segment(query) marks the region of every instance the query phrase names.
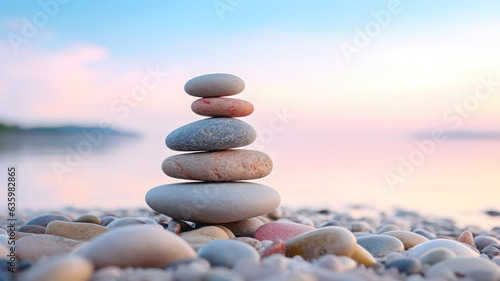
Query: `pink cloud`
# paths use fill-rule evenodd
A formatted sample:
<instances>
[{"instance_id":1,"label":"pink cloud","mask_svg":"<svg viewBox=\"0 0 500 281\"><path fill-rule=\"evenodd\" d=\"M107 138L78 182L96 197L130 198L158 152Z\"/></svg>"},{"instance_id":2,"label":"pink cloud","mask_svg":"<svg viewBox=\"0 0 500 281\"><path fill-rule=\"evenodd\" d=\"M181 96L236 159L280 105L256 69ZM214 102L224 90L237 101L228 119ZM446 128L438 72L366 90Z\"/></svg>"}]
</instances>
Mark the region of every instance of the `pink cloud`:
<instances>
[{"instance_id":1,"label":"pink cloud","mask_svg":"<svg viewBox=\"0 0 500 281\"><path fill-rule=\"evenodd\" d=\"M13 116L25 123L62 121L71 122L88 122L99 119L109 111L109 104L114 97L128 88L130 82L140 76L140 71L133 68L120 71L119 64L109 59L109 52L106 48L85 44L79 44L54 52L48 52L31 49L27 49L19 54L1 58L4 62L0 67L0 86L0 100L9 106L2 110L2 116ZM4 50L9 46L0 46ZM18 112L23 112L22 116Z\"/></svg>"}]
</instances>

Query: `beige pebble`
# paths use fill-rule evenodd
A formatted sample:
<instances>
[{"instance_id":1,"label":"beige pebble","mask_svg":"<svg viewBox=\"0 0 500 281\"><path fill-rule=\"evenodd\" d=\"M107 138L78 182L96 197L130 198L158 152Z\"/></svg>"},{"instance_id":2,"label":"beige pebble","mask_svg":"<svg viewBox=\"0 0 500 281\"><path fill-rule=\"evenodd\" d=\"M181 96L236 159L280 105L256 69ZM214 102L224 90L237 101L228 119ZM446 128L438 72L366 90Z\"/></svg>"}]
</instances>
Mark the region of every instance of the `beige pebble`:
<instances>
[{"instance_id":1,"label":"beige pebble","mask_svg":"<svg viewBox=\"0 0 500 281\"><path fill-rule=\"evenodd\" d=\"M271 172L273 165L271 158L266 154L260 151L243 149L230 149L218 151L201 152L173 155L164 160L162 164L162 169L165 174L171 177L182 179L208 181L224 181L251 180L261 178L266 176Z\"/></svg>"},{"instance_id":2,"label":"beige pebble","mask_svg":"<svg viewBox=\"0 0 500 281\"><path fill-rule=\"evenodd\" d=\"M68 253L72 251L77 247L81 245L85 242L64 238L62 237L44 234L35 235L24 237L16 241L16 253L19 259L23 260L27 260L32 262L37 260L42 257L47 256L49 257L65 253Z\"/></svg>"},{"instance_id":3,"label":"beige pebble","mask_svg":"<svg viewBox=\"0 0 500 281\"><path fill-rule=\"evenodd\" d=\"M278 208L273 211L267 214L267 216L269 219L276 220L283 217L283 210L279 208Z\"/></svg>"},{"instance_id":4,"label":"beige pebble","mask_svg":"<svg viewBox=\"0 0 500 281\"><path fill-rule=\"evenodd\" d=\"M99 224L101 223L101 218L97 216L88 214L90 215L85 215L81 216L74 220L74 222L88 223Z\"/></svg>"},{"instance_id":5,"label":"beige pebble","mask_svg":"<svg viewBox=\"0 0 500 281\"><path fill-rule=\"evenodd\" d=\"M91 278L93 271L93 265L89 260L79 257L59 257L48 260L44 260L41 262L35 264L24 273L21 274L19 280L28 281L87 281Z\"/></svg>"},{"instance_id":6,"label":"beige pebble","mask_svg":"<svg viewBox=\"0 0 500 281\"><path fill-rule=\"evenodd\" d=\"M193 230L180 233L179 236L185 241L190 244L202 244L207 243L211 241L223 239L229 239L228 234L222 228L215 226L205 226L198 229Z\"/></svg>"},{"instance_id":7,"label":"beige pebble","mask_svg":"<svg viewBox=\"0 0 500 281\"><path fill-rule=\"evenodd\" d=\"M272 220L267 217L263 216L257 216L256 218L262 221L264 224L272 222Z\"/></svg>"},{"instance_id":8,"label":"beige pebble","mask_svg":"<svg viewBox=\"0 0 500 281\"><path fill-rule=\"evenodd\" d=\"M233 232L236 237L254 237L254 235L257 229L264 224L262 221L257 218L250 218L245 220L229 223L221 224L221 225L226 227Z\"/></svg>"},{"instance_id":9,"label":"beige pebble","mask_svg":"<svg viewBox=\"0 0 500 281\"><path fill-rule=\"evenodd\" d=\"M50 234L75 240L88 241L110 230L109 228L97 224L89 223L68 222L60 221L51 221L47 226L46 230L46 234Z\"/></svg>"},{"instance_id":10,"label":"beige pebble","mask_svg":"<svg viewBox=\"0 0 500 281\"><path fill-rule=\"evenodd\" d=\"M108 266L155 268L163 268L177 261L190 258L195 258L196 254L190 246L178 236L168 231L147 225L142 226L132 226L116 228L97 237L83 246L78 248L73 254L85 257L92 261L97 269Z\"/></svg>"},{"instance_id":11,"label":"beige pebble","mask_svg":"<svg viewBox=\"0 0 500 281\"><path fill-rule=\"evenodd\" d=\"M236 237L232 231L226 227L222 225L217 225L217 227L218 227L225 231L229 238L229 239L233 239L236 238Z\"/></svg>"},{"instance_id":12,"label":"beige pebble","mask_svg":"<svg viewBox=\"0 0 500 281\"><path fill-rule=\"evenodd\" d=\"M290 239L285 242L286 250L286 255L289 257L293 257L297 255L301 256L307 260L316 259L325 254L333 254L341 256L346 256L350 257L356 250L356 238L350 231L344 228L335 226L328 226L301 234Z\"/></svg>"}]
</instances>

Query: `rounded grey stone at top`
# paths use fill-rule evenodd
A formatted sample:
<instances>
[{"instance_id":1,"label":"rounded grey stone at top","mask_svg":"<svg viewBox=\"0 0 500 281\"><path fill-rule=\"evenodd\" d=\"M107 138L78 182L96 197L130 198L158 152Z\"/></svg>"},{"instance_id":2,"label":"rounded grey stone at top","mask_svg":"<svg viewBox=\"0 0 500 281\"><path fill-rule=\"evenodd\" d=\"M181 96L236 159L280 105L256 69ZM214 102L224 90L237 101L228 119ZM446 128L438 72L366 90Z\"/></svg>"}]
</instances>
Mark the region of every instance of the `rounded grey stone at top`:
<instances>
[{"instance_id":1,"label":"rounded grey stone at top","mask_svg":"<svg viewBox=\"0 0 500 281\"><path fill-rule=\"evenodd\" d=\"M250 125L243 121L237 119L225 117L214 117L200 120L186 125L175 130L168 135L165 140L167 147L173 150L180 151L222 150L227 149L245 146L254 142L257 136L255 129Z\"/></svg>"},{"instance_id":2,"label":"rounded grey stone at top","mask_svg":"<svg viewBox=\"0 0 500 281\"><path fill-rule=\"evenodd\" d=\"M237 94L243 91L245 87L244 81L240 78L234 75L222 73L215 73L203 75L193 78L186 83L184 89L189 95L199 97L210 97L229 96Z\"/></svg>"}]
</instances>

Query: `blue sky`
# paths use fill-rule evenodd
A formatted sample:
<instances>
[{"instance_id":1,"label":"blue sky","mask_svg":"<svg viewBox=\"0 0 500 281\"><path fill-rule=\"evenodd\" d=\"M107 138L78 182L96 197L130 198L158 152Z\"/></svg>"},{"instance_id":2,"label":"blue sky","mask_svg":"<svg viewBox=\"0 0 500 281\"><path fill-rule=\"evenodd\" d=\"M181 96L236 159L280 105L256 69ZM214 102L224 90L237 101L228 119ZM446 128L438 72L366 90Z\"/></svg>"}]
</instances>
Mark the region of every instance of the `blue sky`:
<instances>
[{"instance_id":1,"label":"blue sky","mask_svg":"<svg viewBox=\"0 0 500 281\"><path fill-rule=\"evenodd\" d=\"M467 95L477 82L477 75L490 75L498 72L500 40L497 35L500 25L498 1L306 1L147 1L94 2L74 1L57 5L57 11L34 36L19 46L19 53L14 52L8 34L21 34L25 17L33 23L33 17L44 10L43 6L58 3L53 0L8 2L0 12L0 75L0 102L11 105L0 110L0 119L14 120L23 124L74 122L96 122L105 115L110 103L140 80L145 68L158 66L172 74L168 82L155 91L155 98L148 99L138 111L160 111L160 104L174 100L174 107L188 101L185 97L161 94L182 92L182 85L193 76L211 72L230 72L243 77L254 100L269 108L282 104L309 115L322 114L332 117L338 114L358 117L362 115L393 117L431 121L438 118L445 109ZM347 60L341 48L343 43L353 45L359 30L366 31L367 26L377 21L374 15L394 4L400 9L361 49ZM220 16L214 6L237 3ZM484 107L484 113L494 114L494 107ZM492 99L488 102L498 106L500 101ZM22 116L17 115L21 111L27 112ZM138 127L130 121L126 124ZM64 107L68 110L55 110Z\"/></svg>"},{"instance_id":2,"label":"blue sky","mask_svg":"<svg viewBox=\"0 0 500 281\"><path fill-rule=\"evenodd\" d=\"M260 30L275 29L298 33L308 33L331 37L353 34L353 27L358 26L372 19L371 11L377 11L385 8L390 1L262 1L232 1L241 3L223 14L222 21L213 5L218 1L149 1L140 3L128 0L119 2L107 1L98 2L72 1L60 6L60 11L49 22L47 26L55 33L49 42L43 42L44 47L55 48L79 41L106 46L114 56L123 57L151 55L174 47L181 48L183 44L198 43L202 41L248 33ZM499 1L401 1L404 16L397 18L397 23L390 27L391 31L404 33L421 32L442 28L454 29L472 23L498 19ZM0 17L4 20L26 17L30 18L42 8L37 1L24 1L20 4L9 1L0 11ZM5 25L1 34L5 36ZM47 4L52 1L40 1Z\"/></svg>"}]
</instances>

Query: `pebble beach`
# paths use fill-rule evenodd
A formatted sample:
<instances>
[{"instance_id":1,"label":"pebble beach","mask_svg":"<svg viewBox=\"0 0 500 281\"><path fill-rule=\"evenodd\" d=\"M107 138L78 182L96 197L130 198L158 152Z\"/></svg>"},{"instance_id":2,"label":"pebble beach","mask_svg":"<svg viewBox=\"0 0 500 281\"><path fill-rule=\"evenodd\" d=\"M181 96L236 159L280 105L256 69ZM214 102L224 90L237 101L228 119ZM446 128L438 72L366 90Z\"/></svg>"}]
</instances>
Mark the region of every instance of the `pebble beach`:
<instances>
[{"instance_id":1,"label":"pebble beach","mask_svg":"<svg viewBox=\"0 0 500 281\"><path fill-rule=\"evenodd\" d=\"M195 77L185 84L185 93L197 98L190 107L193 112L207 118L184 125L167 135L165 143L168 148L180 153L164 160L160 167L166 175L181 182L151 187L144 198L149 208L121 210L83 210L72 208L43 213L22 211L16 212L16 225L12 224L12 215L0 213L0 247L1 267L0 280L91 280L95 281L114 280L319 280L500 280L500 227L485 229L475 226L459 227L453 219L427 217L413 211L395 210L390 212L374 211L365 217L328 208L287 208L275 188L254 182L272 173L273 161L265 152L240 148L255 142L256 132L252 126L238 118L252 114L254 107L251 102L227 97L239 94L245 87L243 79L230 74L216 73Z\"/></svg>"},{"instance_id":2,"label":"pebble beach","mask_svg":"<svg viewBox=\"0 0 500 281\"><path fill-rule=\"evenodd\" d=\"M175 280L500 280L500 228L482 229L476 226L458 227L453 220L428 218L414 212L399 210L389 213L374 211L371 217L353 217L348 213L325 209L295 209L280 207L270 213L235 223L215 224L199 224L187 223L147 209L117 210L113 211L65 209L40 215L20 212L19 222L24 225L14 232L16 240L16 274L9 273L8 252L9 231L5 213L1 218L3 231L0 230L0 251L2 256L0 280Z\"/></svg>"}]
</instances>

